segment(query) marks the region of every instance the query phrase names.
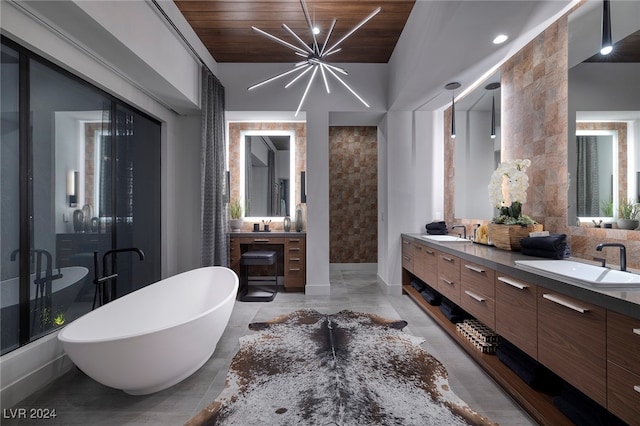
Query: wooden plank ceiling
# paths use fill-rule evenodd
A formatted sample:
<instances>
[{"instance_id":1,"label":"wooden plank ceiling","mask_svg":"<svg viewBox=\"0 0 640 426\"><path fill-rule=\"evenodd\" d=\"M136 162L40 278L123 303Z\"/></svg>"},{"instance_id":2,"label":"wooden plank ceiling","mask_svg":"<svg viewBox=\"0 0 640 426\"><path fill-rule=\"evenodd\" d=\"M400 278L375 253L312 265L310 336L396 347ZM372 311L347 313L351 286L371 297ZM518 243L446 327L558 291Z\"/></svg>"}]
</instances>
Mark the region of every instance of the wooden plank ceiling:
<instances>
[{"instance_id":1,"label":"wooden plank ceiling","mask_svg":"<svg viewBox=\"0 0 640 426\"><path fill-rule=\"evenodd\" d=\"M259 63L264 62L279 62L288 63L297 62L301 59L291 50L250 29L254 26L295 45L296 41L280 26L284 23L306 42L312 42L299 0L175 0L175 3L217 62ZM333 18L338 19L329 43L336 42L378 7L382 8L381 12L341 44L343 50L331 56L331 62L386 63L389 59L416 0L307 0L306 4L311 19L321 30L317 41L323 43Z\"/></svg>"}]
</instances>

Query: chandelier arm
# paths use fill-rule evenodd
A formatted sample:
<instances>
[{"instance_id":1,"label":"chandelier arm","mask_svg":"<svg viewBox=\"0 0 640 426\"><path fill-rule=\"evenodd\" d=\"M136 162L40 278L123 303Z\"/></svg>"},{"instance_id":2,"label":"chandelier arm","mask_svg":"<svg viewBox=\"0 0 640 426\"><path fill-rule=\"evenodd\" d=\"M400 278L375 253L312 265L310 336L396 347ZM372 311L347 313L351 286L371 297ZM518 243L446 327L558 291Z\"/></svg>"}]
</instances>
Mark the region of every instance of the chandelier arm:
<instances>
[{"instance_id":1,"label":"chandelier arm","mask_svg":"<svg viewBox=\"0 0 640 426\"><path fill-rule=\"evenodd\" d=\"M320 62L320 68L322 76L325 86L327 94L330 94L330 91L327 78L326 76L325 69L326 65L324 63Z\"/></svg>"},{"instance_id":2,"label":"chandelier arm","mask_svg":"<svg viewBox=\"0 0 640 426\"><path fill-rule=\"evenodd\" d=\"M278 43L303 54L306 56L307 52L304 50L275 36L271 35L271 34L256 27L252 26L252 29L265 36Z\"/></svg>"},{"instance_id":3,"label":"chandelier arm","mask_svg":"<svg viewBox=\"0 0 640 426\"><path fill-rule=\"evenodd\" d=\"M340 67L324 62L321 61L321 63L325 65L325 66L341 73L344 75L348 75L348 72L344 69Z\"/></svg>"},{"instance_id":4,"label":"chandelier arm","mask_svg":"<svg viewBox=\"0 0 640 426\"><path fill-rule=\"evenodd\" d=\"M293 53L295 54L302 57L307 58L309 57L308 53L301 53L296 51L296 52Z\"/></svg>"},{"instance_id":5,"label":"chandelier arm","mask_svg":"<svg viewBox=\"0 0 640 426\"><path fill-rule=\"evenodd\" d=\"M317 54L319 53L319 49L316 36L314 32L313 31L313 25L312 23L304 0L300 0L300 1L303 11L308 27L313 39L313 44L314 46L313 51Z\"/></svg>"},{"instance_id":6,"label":"chandelier arm","mask_svg":"<svg viewBox=\"0 0 640 426\"><path fill-rule=\"evenodd\" d=\"M302 97L298 107L294 115L296 118L302 106L310 87L316 75L318 67L316 66L309 80Z\"/></svg>"},{"instance_id":7,"label":"chandelier arm","mask_svg":"<svg viewBox=\"0 0 640 426\"><path fill-rule=\"evenodd\" d=\"M368 103L362 98L345 82L336 74L335 74L331 68L327 68L328 71L341 83L359 100L368 108L370 107Z\"/></svg>"},{"instance_id":8,"label":"chandelier arm","mask_svg":"<svg viewBox=\"0 0 640 426\"><path fill-rule=\"evenodd\" d=\"M323 58L336 53L342 50L342 48L338 48L327 52L322 55Z\"/></svg>"},{"instance_id":9,"label":"chandelier arm","mask_svg":"<svg viewBox=\"0 0 640 426\"><path fill-rule=\"evenodd\" d=\"M323 56L326 47L332 33L337 22L337 18L333 18L333 20L321 50L320 51L319 56Z\"/></svg>"},{"instance_id":10,"label":"chandelier arm","mask_svg":"<svg viewBox=\"0 0 640 426\"><path fill-rule=\"evenodd\" d=\"M284 86L287 88L289 87L299 79L303 76L314 67L310 65L308 65L303 68L304 70L292 80ZM297 68L300 69L302 68Z\"/></svg>"},{"instance_id":11,"label":"chandelier arm","mask_svg":"<svg viewBox=\"0 0 640 426\"><path fill-rule=\"evenodd\" d=\"M315 52L296 34L290 27L283 23L282 28L284 29L298 41L307 51L307 52L312 54Z\"/></svg>"},{"instance_id":12,"label":"chandelier arm","mask_svg":"<svg viewBox=\"0 0 640 426\"><path fill-rule=\"evenodd\" d=\"M382 9L383 8L379 7L375 10L362 21L357 25L337 42L328 49L328 51L330 51L334 49L344 41L356 31L370 20L379 13Z\"/></svg>"},{"instance_id":13,"label":"chandelier arm","mask_svg":"<svg viewBox=\"0 0 640 426\"><path fill-rule=\"evenodd\" d=\"M267 79L253 85L247 88L249 89L246 90L251 90L258 87L290 74L292 73L300 70L300 66L292 69L288 71L283 72Z\"/></svg>"}]
</instances>

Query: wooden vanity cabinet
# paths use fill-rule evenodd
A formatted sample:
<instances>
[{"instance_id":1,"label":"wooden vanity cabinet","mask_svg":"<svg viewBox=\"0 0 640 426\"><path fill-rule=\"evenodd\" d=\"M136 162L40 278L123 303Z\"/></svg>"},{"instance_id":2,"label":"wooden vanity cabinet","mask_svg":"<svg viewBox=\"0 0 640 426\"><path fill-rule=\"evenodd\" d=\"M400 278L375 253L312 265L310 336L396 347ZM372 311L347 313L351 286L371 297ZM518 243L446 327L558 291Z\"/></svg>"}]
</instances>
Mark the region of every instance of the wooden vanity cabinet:
<instances>
[{"instance_id":1,"label":"wooden vanity cabinet","mask_svg":"<svg viewBox=\"0 0 640 426\"><path fill-rule=\"evenodd\" d=\"M461 281L460 305L463 309L490 328L495 330L495 287L494 283L495 271L480 265L466 261L462 261L460 271Z\"/></svg>"},{"instance_id":2,"label":"wooden vanity cabinet","mask_svg":"<svg viewBox=\"0 0 640 426\"><path fill-rule=\"evenodd\" d=\"M414 274L423 281L432 287L436 288L437 282L437 258L438 252L430 247L416 244L413 250L413 258Z\"/></svg>"},{"instance_id":3,"label":"wooden vanity cabinet","mask_svg":"<svg viewBox=\"0 0 640 426\"><path fill-rule=\"evenodd\" d=\"M495 279L495 329L497 333L535 359L538 359L538 349L537 286L512 277L505 274L497 273Z\"/></svg>"},{"instance_id":4,"label":"wooden vanity cabinet","mask_svg":"<svg viewBox=\"0 0 640 426\"><path fill-rule=\"evenodd\" d=\"M414 245L410 240L402 238L402 267L411 273L414 273L413 257Z\"/></svg>"},{"instance_id":5,"label":"wooden vanity cabinet","mask_svg":"<svg viewBox=\"0 0 640 426\"><path fill-rule=\"evenodd\" d=\"M539 287L538 292L538 361L569 382L579 390L604 407L607 407L606 388L607 365L606 360L606 312L604 308Z\"/></svg>"},{"instance_id":6,"label":"wooden vanity cabinet","mask_svg":"<svg viewBox=\"0 0 640 426\"><path fill-rule=\"evenodd\" d=\"M437 290L443 295L454 303L460 306L460 290L461 286L460 281L460 258L446 253L438 252L437 257Z\"/></svg>"},{"instance_id":7,"label":"wooden vanity cabinet","mask_svg":"<svg viewBox=\"0 0 640 426\"><path fill-rule=\"evenodd\" d=\"M636 319L611 311L607 311L607 409L621 419L630 424L638 423L640 417L640 320Z\"/></svg>"},{"instance_id":8,"label":"wooden vanity cabinet","mask_svg":"<svg viewBox=\"0 0 640 426\"><path fill-rule=\"evenodd\" d=\"M297 291L303 291L306 283L306 238L298 237L290 237L285 239L285 257L284 262L285 274L284 272L285 280L284 284L286 290Z\"/></svg>"}]
</instances>

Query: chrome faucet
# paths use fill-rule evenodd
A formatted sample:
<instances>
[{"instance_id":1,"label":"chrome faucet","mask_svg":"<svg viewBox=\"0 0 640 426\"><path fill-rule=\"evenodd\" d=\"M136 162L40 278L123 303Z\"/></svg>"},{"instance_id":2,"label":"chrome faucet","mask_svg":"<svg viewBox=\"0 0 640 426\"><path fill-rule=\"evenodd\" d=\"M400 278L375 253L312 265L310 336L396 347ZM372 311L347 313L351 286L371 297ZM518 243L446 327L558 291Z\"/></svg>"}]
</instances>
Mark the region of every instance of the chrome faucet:
<instances>
[{"instance_id":1,"label":"chrome faucet","mask_svg":"<svg viewBox=\"0 0 640 426\"><path fill-rule=\"evenodd\" d=\"M464 225L455 225L451 227L451 229L458 228L462 228L463 230L463 238L467 238L466 226Z\"/></svg>"},{"instance_id":2,"label":"chrome faucet","mask_svg":"<svg viewBox=\"0 0 640 426\"><path fill-rule=\"evenodd\" d=\"M620 251L620 270L622 271L626 271L626 248L623 244L619 243L600 243L596 248L597 251L601 251L605 247L619 247Z\"/></svg>"}]
</instances>

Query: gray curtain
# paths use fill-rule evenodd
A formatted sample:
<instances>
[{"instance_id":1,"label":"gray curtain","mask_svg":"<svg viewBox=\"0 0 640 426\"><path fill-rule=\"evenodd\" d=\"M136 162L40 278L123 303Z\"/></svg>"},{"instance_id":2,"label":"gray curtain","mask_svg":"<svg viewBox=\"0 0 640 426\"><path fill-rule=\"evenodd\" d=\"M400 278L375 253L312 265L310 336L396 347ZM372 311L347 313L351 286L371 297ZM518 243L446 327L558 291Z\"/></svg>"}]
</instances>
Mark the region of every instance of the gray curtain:
<instances>
[{"instance_id":1,"label":"gray curtain","mask_svg":"<svg viewBox=\"0 0 640 426\"><path fill-rule=\"evenodd\" d=\"M225 169L226 165L225 132L225 97L224 88L219 81L207 68L202 66L202 136L201 169L201 193L202 201L201 224L201 238L202 266L228 266L228 244L226 232L227 225L226 198L226 176Z\"/></svg>"},{"instance_id":2,"label":"gray curtain","mask_svg":"<svg viewBox=\"0 0 640 426\"><path fill-rule=\"evenodd\" d=\"M577 148L578 160L576 184L578 194L578 216L595 217L600 216L599 193L598 158L597 136L577 136Z\"/></svg>"}]
</instances>

